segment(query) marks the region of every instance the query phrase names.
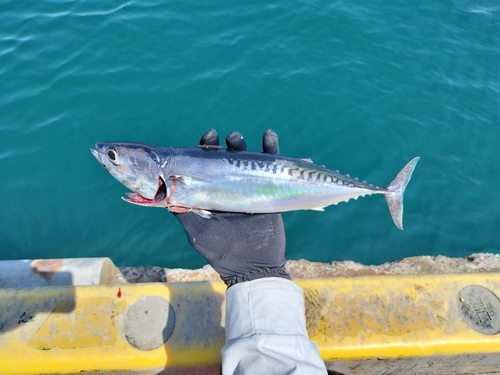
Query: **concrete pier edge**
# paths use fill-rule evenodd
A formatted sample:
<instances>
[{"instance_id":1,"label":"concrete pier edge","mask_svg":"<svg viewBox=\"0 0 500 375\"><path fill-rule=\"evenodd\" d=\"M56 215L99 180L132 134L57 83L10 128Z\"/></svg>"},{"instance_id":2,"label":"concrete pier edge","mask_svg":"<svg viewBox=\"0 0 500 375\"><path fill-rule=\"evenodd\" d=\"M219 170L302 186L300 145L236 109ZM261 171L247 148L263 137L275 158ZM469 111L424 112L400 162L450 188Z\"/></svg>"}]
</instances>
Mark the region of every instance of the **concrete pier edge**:
<instances>
[{"instance_id":1,"label":"concrete pier edge","mask_svg":"<svg viewBox=\"0 0 500 375\"><path fill-rule=\"evenodd\" d=\"M33 260L15 261L3 266L14 279L17 269L23 282L18 287L4 280L0 292L0 374L220 374L220 350L224 343L225 286L210 266L196 270L172 269L157 267L115 267L109 258L86 259ZM293 279L304 291L305 307L308 335L318 346L323 359L331 373L347 375L423 374L500 374L500 258L498 254L477 253L459 258L420 256L374 266L367 266L349 261L322 263L299 260L288 261L287 267Z\"/></svg>"},{"instance_id":2,"label":"concrete pier edge","mask_svg":"<svg viewBox=\"0 0 500 375\"><path fill-rule=\"evenodd\" d=\"M420 256L404 258L393 262L387 262L380 265L365 265L351 261L333 261L329 263L314 262L303 259L287 261L287 269L293 279L306 278L350 277L382 275L408 275L431 274L470 273L500 272L500 255L492 253L474 253L464 257L428 256ZM220 280L219 276L209 264L199 269L165 268L155 266L151 267L118 267L125 280L130 283L145 282L182 282L197 281Z\"/></svg>"}]
</instances>

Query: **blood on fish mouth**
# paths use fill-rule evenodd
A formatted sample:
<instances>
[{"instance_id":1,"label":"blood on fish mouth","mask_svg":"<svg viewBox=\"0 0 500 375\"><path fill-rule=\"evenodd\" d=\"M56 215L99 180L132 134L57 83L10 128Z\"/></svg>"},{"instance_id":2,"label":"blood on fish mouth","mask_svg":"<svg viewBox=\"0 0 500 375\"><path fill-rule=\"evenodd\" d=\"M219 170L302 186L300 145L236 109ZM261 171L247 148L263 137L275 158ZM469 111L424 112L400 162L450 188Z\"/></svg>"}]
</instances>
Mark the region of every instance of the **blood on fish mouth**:
<instances>
[{"instance_id":1,"label":"blood on fish mouth","mask_svg":"<svg viewBox=\"0 0 500 375\"><path fill-rule=\"evenodd\" d=\"M146 198L141 195L137 193L125 193L129 198L123 197L122 199L130 203L138 204L143 205L155 205L156 203L164 201L166 199L167 193L165 182L162 178L158 178L158 189L153 199Z\"/></svg>"}]
</instances>

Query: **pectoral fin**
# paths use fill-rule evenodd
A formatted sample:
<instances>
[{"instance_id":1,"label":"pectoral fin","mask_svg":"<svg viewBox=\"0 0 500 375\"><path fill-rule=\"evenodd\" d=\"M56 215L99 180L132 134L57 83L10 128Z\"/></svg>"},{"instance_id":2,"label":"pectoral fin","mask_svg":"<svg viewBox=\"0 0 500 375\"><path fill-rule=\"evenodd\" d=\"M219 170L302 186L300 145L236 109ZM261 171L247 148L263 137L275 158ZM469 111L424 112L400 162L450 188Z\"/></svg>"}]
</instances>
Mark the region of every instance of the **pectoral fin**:
<instances>
[{"instance_id":1,"label":"pectoral fin","mask_svg":"<svg viewBox=\"0 0 500 375\"><path fill-rule=\"evenodd\" d=\"M183 183L181 184L187 185L189 182L189 177L188 177L181 175L170 175L169 177L168 175L168 179L173 181Z\"/></svg>"}]
</instances>

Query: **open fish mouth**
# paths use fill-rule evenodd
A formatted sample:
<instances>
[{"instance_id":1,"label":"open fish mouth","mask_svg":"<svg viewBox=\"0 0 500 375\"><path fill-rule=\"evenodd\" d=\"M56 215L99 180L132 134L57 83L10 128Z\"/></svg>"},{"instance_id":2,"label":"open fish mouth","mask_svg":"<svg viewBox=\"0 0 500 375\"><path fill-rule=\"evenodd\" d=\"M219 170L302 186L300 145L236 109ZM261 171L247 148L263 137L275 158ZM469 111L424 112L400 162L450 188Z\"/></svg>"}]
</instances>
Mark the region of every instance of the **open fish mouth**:
<instances>
[{"instance_id":1,"label":"open fish mouth","mask_svg":"<svg viewBox=\"0 0 500 375\"><path fill-rule=\"evenodd\" d=\"M167 192L166 185L163 179L160 177L158 180L158 189L155 195L152 199L147 198L137 193L126 193L127 197L121 197L125 201L134 204L146 206L165 206L166 204Z\"/></svg>"}]
</instances>

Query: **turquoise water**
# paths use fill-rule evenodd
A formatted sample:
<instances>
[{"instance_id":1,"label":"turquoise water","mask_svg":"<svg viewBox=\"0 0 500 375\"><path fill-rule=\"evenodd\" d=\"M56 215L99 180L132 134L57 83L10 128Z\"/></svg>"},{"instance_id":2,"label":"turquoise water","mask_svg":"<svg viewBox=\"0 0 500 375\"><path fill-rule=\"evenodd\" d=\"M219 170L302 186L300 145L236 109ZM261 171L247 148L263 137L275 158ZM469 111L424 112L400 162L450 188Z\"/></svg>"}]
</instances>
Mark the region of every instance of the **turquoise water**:
<instances>
[{"instance_id":1,"label":"turquoise water","mask_svg":"<svg viewBox=\"0 0 500 375\"><path fill-rule=\"evenodd\" d=\"M279 134L282 155L312 158L315 162L379 185L387 185L410 158L421 157L405 196L404 232L394 227L383 197L373 196L327 208L325 212L303 211L284 214L288 241L287 258L326 262L345 259L374 264L419 255L461 256L480 251L500 251L500 4L496 1L409 2L324 1L253 2L199 1L39 1L0 1L0 259L108 256L119 266L154 265L169 267L200 267L206 262L189 247L180 224L166 210L129 205L119 198L128 190L112 178L88 152L95 142L124 140L176 146L195 145L206 130L216 128L221 136L237 129L244 135L249 149L259 150L261 132L270 127Z\"/></svg>"}]
</instances>

